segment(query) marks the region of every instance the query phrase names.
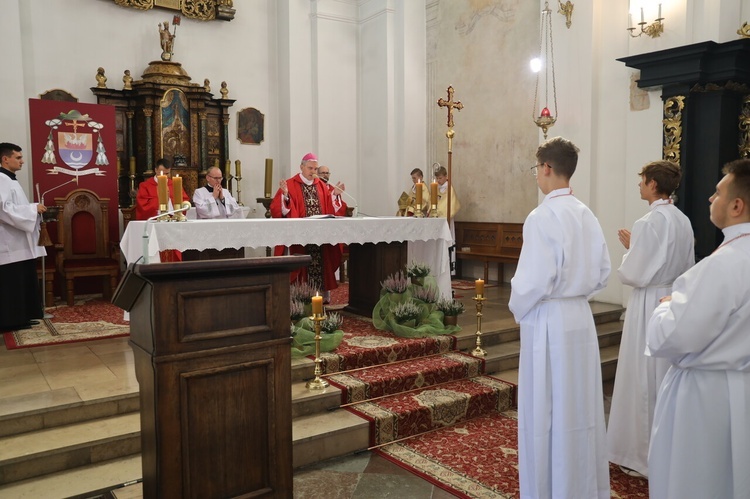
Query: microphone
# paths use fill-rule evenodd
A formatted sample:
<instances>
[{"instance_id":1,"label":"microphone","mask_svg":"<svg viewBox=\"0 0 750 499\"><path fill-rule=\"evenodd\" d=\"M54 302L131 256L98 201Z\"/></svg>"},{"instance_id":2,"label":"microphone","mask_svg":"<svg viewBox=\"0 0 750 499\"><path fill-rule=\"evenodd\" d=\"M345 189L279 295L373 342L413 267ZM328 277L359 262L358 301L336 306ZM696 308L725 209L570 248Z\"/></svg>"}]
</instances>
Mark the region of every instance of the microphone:
<instances>
[{"instance_id":1,"label":"microphone","mask_svg":"<svg viewBox=\"0 0 750 499\"><path fill-rule=\"evenodd\" d=\"M186 212L190 209L191 205L189 202L183 202L180 208L176 209L155 215L146 219L146 224L144 225L144 229L142 237L142 249L144 264L149 264L148 245L149 239L148 230L149 224L155 220L161 217L171 215L182 212Z\"/></svg>"},{"instance_id":2,"label":"microphone","mask_svg":"<svg viewBox=\"0 0 750 499\"><path fill-rule=\"evenodd\" d=\"M354 206L352 214L352 217L357 217L358 215L358 203L356 199L354 197L344 190L340 191L347 196L354 202ZM328 183L327 183L322 180L317 174L313 174L313 177L316 178L320 179L320 180L328 185L330 183L330 179Z\"/></svg>"}]
</instances>

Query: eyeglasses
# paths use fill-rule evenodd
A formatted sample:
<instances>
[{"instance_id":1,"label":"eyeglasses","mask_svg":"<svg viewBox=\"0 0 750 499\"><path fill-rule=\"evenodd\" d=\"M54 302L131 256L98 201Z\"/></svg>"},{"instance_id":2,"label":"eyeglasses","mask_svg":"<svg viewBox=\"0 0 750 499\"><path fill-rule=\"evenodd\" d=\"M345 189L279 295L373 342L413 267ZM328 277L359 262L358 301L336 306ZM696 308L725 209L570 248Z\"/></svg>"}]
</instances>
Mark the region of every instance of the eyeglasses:
<instances>
[{"instance_id":1,"label":"eyeglasses","mask_svg":"<svg viewBox=\"0 0 750 499\"><path fill-rule=\"evenodd\" d=\"M540 163L542 164L537 164L534 166L530 168L535 178L538 176L538 168L546 166L546 163Z\"/></svg>"},{"instance_id":2,"label":"eyeglasses","mask_svg":"<svg viewBox=\"0 0 750 499\"><path fill-rule=\"evenodd\" d=\"M318 172L318 175L323 175L330 176L330 172Z\"/></svg>"},{"instance_id":3,"label":"eyeglasses","mask_svg":"<svg viewBox=\"0 0 750 499\"><path fill-rule=\"evenodd\" d=\"M219 177L209 175L206 177L216 180L223 180L223 176L217 176Z\"/></svg>"}]
</instances>

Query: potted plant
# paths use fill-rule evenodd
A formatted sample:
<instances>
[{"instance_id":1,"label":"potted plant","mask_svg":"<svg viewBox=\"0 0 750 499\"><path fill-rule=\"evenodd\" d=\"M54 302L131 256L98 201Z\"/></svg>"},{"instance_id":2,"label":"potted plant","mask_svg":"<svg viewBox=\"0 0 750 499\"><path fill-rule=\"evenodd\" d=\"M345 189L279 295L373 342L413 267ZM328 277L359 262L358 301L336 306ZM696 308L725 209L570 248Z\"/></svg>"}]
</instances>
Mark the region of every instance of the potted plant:
<instances>
[{"instance_id":1,"label":"potted plant","mask_svg":"<svg viewBox=\"0 0 750 499\"><path fill-rule=\"evenodd\" d=\"M390 293L395 293L399 294L405 292L408 286L408 282L406 277L401 270L395 274L389 275L385 280L381 282L383 292Z\"/></svg>"},{"instance_id":2,"label":"potted plant","mask_svg":"<svg viewBox=\"0 0 750 499\"><path fill-rule=\"evenodd\" d=\"M444 325L448 326L449 325L453 326L457 325L457 321L458 315L464 313L465 309L464 304L457 300L443 298L437 304L437 309L443 312L444 315L443 320Z\"/></svg>"},{"instance_id":3,"label":"potted plant","mask_svg":"<svg viewBox=\"0 0 750 499\"><path fill-rule=\"evenodd\" d=\"M413 261L406 268L406 272L407 276L411 278L412 284L420 286L424 285L424 278L428 276L431 272L431 268L427 264Z\"/></svg>"},{"instance_id":4,"label":"potted plant","mask_svg":"<svg viewBox=\"0 0 750 499\"><path fill-rule=\"evenodd\" d=\"M395 305L391 310L394 318L398 324L414 327L416 326L421 314L421 309L411 300Z\"/></svg>"}]
</instances>

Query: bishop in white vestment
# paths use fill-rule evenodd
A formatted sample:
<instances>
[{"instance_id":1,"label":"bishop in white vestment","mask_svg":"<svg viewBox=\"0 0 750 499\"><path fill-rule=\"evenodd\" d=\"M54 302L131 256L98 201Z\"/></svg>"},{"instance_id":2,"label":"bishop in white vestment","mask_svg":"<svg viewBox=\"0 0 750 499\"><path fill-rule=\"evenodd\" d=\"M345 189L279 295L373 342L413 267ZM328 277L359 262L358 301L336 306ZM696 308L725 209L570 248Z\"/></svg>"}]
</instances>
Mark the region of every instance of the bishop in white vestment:
<instances>
[{"instance_id":1,"label":"bishop in white vestment","mask_svg":"<svg viewBox=\"0 0 750 499\"><path fill-rule=\"evenodd\" d=\"M724 232L724 242L717 249L674 282L672 295L656 308L647 327L647 351L649 355L668 359L672 363L658 392L649 453L649 496L656 499L711 498L750 498L750 160L738 160L728 164L711 200L711 221Z\"/></svg>"},{"instance_id":2,"label":"bishop in white vestment","mask_svg":"<svg viewBox=\"0 0 750 499\"><path fill-rule=\"evenodd\" d=\"M605 287L610 273L610 263L607 247L601 227L590 209L573 196L568 180L576 168L578 149L570 142L559 137L542 144L537 152L537 183L546 196L541 204L529 214L524 224L522 249L516 273L511 282L512 290L509 306L521 328L521 346L518 393L519 423L519 471L521 498L538 499L565 498L575 499L610 498L610 493L599 347L588 297Z\"/></svg>"},{"instance_id":3,"label":"bishop in white vestment","mask_svg":"<svg viewBox=\"0 0 750 499\"><path fill-rule=\"evenodd\" d=\"M628 249L618 270L621 282L634 288L628 304L618 358L614 390L608 422L607 441L610 461L644 475L648 473L648 448L657 391L670 364L668 360L645 356L645 330L648 322L661 297L671 294L671 285L676 278L694 265L694 236L690 222L686 215L672 204L669 195L678 187L681 177L680 169L677 164L665 161L648 163L641 171L640 197L650 203L649 212L634 224L632 233L622 229L619 236Z\"/></svg>"}]
</instances>

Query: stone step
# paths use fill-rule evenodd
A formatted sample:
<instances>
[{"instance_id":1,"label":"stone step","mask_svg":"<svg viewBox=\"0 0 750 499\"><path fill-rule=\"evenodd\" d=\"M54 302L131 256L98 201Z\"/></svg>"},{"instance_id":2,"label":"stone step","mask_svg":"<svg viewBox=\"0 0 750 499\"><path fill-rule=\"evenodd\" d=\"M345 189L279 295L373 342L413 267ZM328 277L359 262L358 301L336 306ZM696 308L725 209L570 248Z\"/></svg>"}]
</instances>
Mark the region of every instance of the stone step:
<instances>
[{"instance_id":1,"label":"stone step","mask_svg":"<svg viewBox=\"0 0 750 499\"><path fill-rule=\"evenodd\" d=\"M118 487L112 494L119 499L133 499L143 497L138 485L133 486L129 485L139 480L142 475L141 454L135 454L129 456L49 474L44 476L39 476L0 486L0 497L17 499L28 498L73 497L100 497L94 491L103 491ZM137 491L136 495L125 495L124 491ZM122 490L118 496L114 494Z\"/></svg>"},{"instance_id":2,"label":"stone step","mask_svg":"<svg viewBox=\"0 0 750 499\"><path fill-rule=\"evenodd\" d=\"M140 453L140 416L138 411L99 419L81 422L0 438L0 484L6 484L82 466L89 465Z\"/></svg>"}]
</instances>

